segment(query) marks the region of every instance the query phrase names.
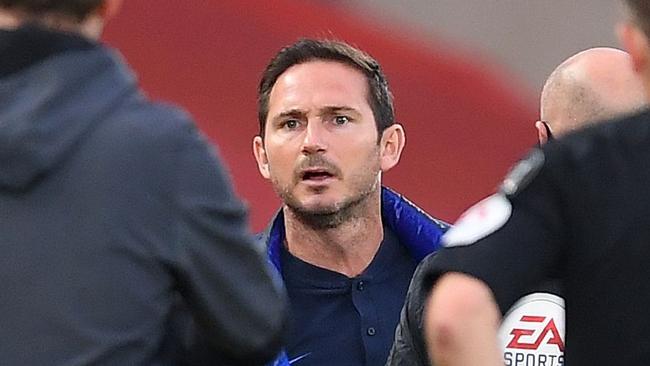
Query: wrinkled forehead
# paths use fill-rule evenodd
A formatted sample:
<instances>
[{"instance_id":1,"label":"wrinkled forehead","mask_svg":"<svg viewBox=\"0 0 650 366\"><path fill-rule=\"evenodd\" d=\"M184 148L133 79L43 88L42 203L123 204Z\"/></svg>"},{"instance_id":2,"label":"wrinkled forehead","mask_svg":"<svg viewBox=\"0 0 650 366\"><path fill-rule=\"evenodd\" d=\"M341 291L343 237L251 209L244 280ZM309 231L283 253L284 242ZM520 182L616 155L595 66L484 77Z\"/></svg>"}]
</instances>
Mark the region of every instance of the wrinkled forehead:
<instances>
[{"instance_id":1,"label":"wrinkled forehead","mask_svg":"<svg viewBox=\"0 0 650 366\"><path fill-rule=\"evenodd\" d=\"M317 106L318 105L345 105L357 109L363 109L364 106L368 107L368 90L367 79L361 71L341 62L333 61L314 60L292 66L279 76L271 91L269 99L269 110L280 108L286 108L291 105L298 104Z\"/></svg>"}]
</instances>

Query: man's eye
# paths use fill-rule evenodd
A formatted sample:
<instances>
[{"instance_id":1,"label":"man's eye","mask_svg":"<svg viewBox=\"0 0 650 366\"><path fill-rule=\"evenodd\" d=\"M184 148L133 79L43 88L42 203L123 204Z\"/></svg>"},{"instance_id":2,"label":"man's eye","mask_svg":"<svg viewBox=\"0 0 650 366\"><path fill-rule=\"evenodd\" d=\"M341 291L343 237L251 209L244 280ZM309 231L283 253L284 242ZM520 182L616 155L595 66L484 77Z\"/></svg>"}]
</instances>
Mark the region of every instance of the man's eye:
<instances>
[{"instance_id":1,"label":"man's eye","mask_svg":"<svg viewBox=\"0 0 650 366\"><path fill-rule=\"evenodd\" d=\"M298 127L299 126L299 122L296 120L289 120L284 123L285 128L292 129L294 129Z\"/></svg>"},{"instance_id":2,"label":"man's eye","mask_svg":"<svg viewBox=\"0 0 650 366\"><path fill-rule=\"evenodd\" d=\"M339 125L343 125L351 121L350 120L347 116L336 116L334 120L335 124Z\"/></svg>"}]
</instances>

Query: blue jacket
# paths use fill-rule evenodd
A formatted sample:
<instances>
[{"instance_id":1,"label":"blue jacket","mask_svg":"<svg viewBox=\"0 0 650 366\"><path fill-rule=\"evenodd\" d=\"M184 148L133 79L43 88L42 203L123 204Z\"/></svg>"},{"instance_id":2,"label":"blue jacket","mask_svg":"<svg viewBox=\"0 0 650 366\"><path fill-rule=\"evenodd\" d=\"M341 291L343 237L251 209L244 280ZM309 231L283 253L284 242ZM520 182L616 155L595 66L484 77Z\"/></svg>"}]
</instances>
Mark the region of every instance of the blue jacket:
<instances>
[{"instance_id":1,"label":"blue jacket","mask_svg":"<svg viewBox=\"0 0 650 366\"><path fill-rule=\"evenodd\" d=\"M396 235L402 245L406 246L412 256L418 263L431 253L441 248L440 238L450 226L446 223L432 217L401 195L386 187L382 187L382 217L385 223ZM273 220L265 232L260 235L259 239L266 243L268 258L281 275L282 264L280 260L282 247L285 237L284 217L281 210ZM284 352L271 366L277 366L290 365L287 356Z\"/></svg>"}]
</instances>

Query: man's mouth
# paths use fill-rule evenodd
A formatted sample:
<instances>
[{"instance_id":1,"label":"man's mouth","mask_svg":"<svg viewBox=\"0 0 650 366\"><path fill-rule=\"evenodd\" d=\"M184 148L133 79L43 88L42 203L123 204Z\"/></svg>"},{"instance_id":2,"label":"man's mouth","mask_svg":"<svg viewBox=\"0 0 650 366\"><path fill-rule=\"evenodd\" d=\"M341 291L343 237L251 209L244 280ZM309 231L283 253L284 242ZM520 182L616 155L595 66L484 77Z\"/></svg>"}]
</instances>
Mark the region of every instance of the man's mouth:
<instances>
[{"instance_id":1,"label":"man's mouth","mask_svg":"<svg viewBox=\"0 0 650 366\"><path fill-rule=\"evenodd\" d=\"M330 178L335 177L332 173L326 169L308 169L301 172L301 177L303 181L323 181Z\"/></svg>"}]
</instances>

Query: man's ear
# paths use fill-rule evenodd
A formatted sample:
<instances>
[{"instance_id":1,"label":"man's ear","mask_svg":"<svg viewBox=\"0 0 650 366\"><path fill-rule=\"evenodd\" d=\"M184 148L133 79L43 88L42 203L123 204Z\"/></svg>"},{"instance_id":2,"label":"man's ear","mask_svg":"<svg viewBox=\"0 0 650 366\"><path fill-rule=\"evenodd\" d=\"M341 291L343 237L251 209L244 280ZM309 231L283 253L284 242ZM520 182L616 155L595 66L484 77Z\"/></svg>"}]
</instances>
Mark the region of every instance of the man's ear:
<instances>
[{"instance_id":1,"label":"man's ear","mask_svg":"<svg viewBox=\"0 0 650 366\"><path fill-rule=\"evenodd\" d=\"M253 151L258 167L259 172L265 179L270 179L270 173L267 155L265 149L263 140L261 136L255 136L253 140Z\"/></svg>"},{"instance_id":2,"label":"man's ear","mask_svg":"<svg viewBox=\"0 0 650 366\"><path fill-rule=\"evenodd\" d=\"M398 163L405 145L405 132L403 127L399 124L393 124L385 129L382 134L382 137L380 143L380 165L382 172L388 171Z\"/></svg>"},{"instance_id":3,"label":"man's ear","mask_svg":"<svg viewBox=\"0 0 650 366\"><path fill-rule=\"evenodd\" d=\"M648 67L648 56L650 49L647 38L643 31L635 24L631 22L625 22L617 25L616 32L620 42L625 49L629 54L632 61L632 66L637 73L643 73Z\"/></svg>"},{"instance_id":4,"label":"man's ear","mask_svg":"<svg viewBox=\"0 0 650 366\"><path fill-rule=\"evenodd\" d=\"M548 142L548 135L546 127L545 127L543 122L539 121L536 121L535 126L537 133L540 146Z\"/></svg>"}]
</instances>

